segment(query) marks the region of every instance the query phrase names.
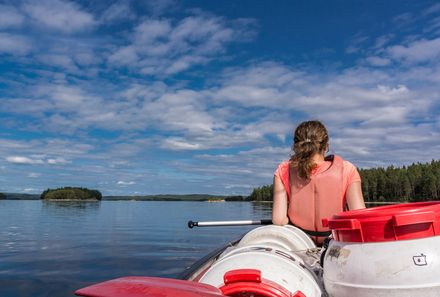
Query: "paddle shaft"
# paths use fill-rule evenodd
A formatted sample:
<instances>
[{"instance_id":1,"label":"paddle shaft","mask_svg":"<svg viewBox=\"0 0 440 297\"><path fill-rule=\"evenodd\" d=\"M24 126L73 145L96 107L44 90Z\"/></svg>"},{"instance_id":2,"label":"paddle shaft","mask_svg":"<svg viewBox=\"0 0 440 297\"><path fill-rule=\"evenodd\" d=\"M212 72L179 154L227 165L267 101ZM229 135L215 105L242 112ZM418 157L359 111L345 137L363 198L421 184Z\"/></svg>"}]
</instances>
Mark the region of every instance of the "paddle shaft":
<instances>
[{"instance_id":1,"label":"paddle shaft","mask_svg":"<svg viewBox=\"0 0 440 297\"><path fill-rule=\"evenodd\" d=\"M268 225L272 224L272 220L268 219L264 219L260 220L252 220L230 221L210 221L200 222L188 221L188 228L199 227L205 227L228 226L234 226L257 225ZM300 227L292 224L294 226L301 230L310 236L322 237L326 237L330 236L331 232L329 231L321 231L307 230Z\"/></svg>"},{"instance_id":2,"label":"paddle shaft","mask_svg":"<svg viewBox=\"0 0 440 297\"><path fill-rule=\"evenodd\" d=\"M230 221L212 221L198 222L188 221L188 226L189 228L198 227L204 227L225 226L235 226L256 225L267 225L272 224L272 220L268 219L263 219L261 220L250 220Z\"/></svg>"}]
</instances>

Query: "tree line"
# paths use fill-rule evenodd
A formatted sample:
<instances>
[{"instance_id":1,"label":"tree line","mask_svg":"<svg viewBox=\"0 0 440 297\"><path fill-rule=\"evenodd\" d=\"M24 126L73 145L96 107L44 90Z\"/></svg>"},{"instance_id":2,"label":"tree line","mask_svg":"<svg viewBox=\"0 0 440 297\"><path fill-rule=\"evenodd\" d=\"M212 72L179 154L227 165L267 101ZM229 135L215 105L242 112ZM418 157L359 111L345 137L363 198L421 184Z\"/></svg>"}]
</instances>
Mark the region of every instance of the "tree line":
<instances>
[{"instance_id":1,"label":"tree line","mask_svg":"<svg viewBox=\"0 0 440 297\"><path fill-rule=\"evenodd\" d=\"M360 169L359 171L362 181L362 190L364 198L366 202L411 202L435 200L440 200L440 160L437 161L433 160L429 163L414 163L408 166L398 167L391 166L384 168ZM255 201L272 201L273 185L266 185L261 187L255 188L246 200Z\"/></svg>"},{"instance_id":2,"label":"tree line","mask_svg":"<svg viewBox=\"0 0 440 297\"><path fill-rule=\"evenodd\" d=\"M76 187L64 187L62 188L52 189L48 189L42 192L40 196L41 199L50 200L102 200L102 194L97 190L91 190L86 188Z\"/></svg>"}]
</instances>

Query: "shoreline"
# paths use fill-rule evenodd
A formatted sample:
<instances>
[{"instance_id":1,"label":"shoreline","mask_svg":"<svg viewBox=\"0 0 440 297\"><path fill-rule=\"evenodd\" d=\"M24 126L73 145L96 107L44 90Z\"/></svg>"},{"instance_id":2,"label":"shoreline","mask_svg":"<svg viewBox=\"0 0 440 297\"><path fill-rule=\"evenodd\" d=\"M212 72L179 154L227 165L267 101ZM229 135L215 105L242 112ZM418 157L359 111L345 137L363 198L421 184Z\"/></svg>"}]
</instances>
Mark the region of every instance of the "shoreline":
<instances>
[{"instance_id":1,"label":"shoreline","mask_svg":"<svg viewBox=\"0 0 440 297\"><path fill-rule=\"evenodd\" d=\"M99 202L102 200L92 199L38 199L42 201L57 202ZM30 199L28 200L32 200L34 199Z\"/></svg>"}]
</instances>

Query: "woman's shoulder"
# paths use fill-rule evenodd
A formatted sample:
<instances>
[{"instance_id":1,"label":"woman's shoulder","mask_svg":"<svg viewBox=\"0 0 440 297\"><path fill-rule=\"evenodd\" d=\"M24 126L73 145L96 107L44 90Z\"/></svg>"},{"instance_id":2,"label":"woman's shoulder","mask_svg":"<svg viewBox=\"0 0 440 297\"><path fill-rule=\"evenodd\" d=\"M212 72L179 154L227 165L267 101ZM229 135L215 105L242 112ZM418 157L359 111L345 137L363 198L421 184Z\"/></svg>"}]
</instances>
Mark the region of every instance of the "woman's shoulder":
<instances>
[{"instance_id":1,"label":"woman's shoulder","mask_svg":"<svg viewBox=\"0 0 440 297\"><path fill-rule=\"evenodd\" d=\"M275 172L276 175L284 175L289 170L290 166L290 161L282 161L278 166Z\"/></svg>"},{"instance_id":2,"label":"woman's shoulder","mask_svg":"<svg viewBox=\"0 0 440 297\"><path fill-rule=\"evenodd\" d=\"M290 161L283 161L280 163L279 164L277 168L277 170L284 170L289 169L290 165Z\"/></svg>"},{"instance_id":3,"label":"woman's shoulder","mask_svg":"<svg viewBox=\"0 0 440 297\"><path fill-rule=\"evenodd\" d=\"M344 159L340 156L338 155L334 155L333 157L334 161L336 161L343 165L344 169L356 169L356 166L352 163L349 161Z\"/></svg>"},{"instance_id":4,"label":"woman's shoulder","mask_svg":"<svg viewBox=\"0 0 440 297\"><path fill-rule=\"evenodd\" d=\"M356 168L356 166L354 164L347 160L343 160L343 166L347 168Z\"/></svg>"},{"instance_id":5,"label":"woman's shoulder","mask_svg":"<svg viewBox=\"0 0 440 297\"><path fill-rule=\"evenodd\" d=\"M345 160L343 160L343 172L344 178L348 181L347 184L348 185L356 181L360 181L360 176L356 166L349 161Z\"/></svg>"},{"instance_id":6,"label":"woman's shoulder","mask_svg":"<svg viewBox=\"0 0 440 297\"><path fill-rule=\"evenodd\" d=\"M343 160L343 164L342 162L345 171L357 171L357 169L355 165L349 161L347 160Z\"/></svg>"}]
</instances>

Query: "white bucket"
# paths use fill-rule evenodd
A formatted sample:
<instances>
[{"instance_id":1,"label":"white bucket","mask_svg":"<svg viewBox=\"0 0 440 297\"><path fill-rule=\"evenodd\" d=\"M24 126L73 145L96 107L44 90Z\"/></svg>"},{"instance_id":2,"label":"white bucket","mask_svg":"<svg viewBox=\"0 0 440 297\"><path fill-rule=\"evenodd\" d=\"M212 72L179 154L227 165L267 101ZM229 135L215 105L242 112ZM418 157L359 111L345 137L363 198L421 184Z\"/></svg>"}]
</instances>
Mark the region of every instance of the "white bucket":
<instances>
[{"instance_id":1,"label":"white bucket","mask_svg":"<svg viewBox=\"0 0 440 297\"><path fill-rule=\"evenodd\" d=\"M416 297L440 297L440 236L434 236L420 239L365 243L348 243L333 241L330 244L325 256L324 267L324 282L326 290L331 297Z\"/></svg>"},{"instance_id":2,"label":"white bucket","mask_svg":"<svg viewBox=\"0 0 440 297\"><path fill-rule=\"evenodd\" d=\"M224 281L224 277L227 272L239 269L256 269L261 271L261 278L279 285L292 293L300 291L307 297L321 297L322 292L313 273L306 268L302 259L293 253L283 250L261 246L246 246L230 251L224 255L201 277L200 282L220 288L225 285Z\"/></svg>"},{"instance_id":3,"label":"white bucket","mask_svg":"<svg viewBox=\"0 0 440 297\"><path fill-rule=\"evenodd\" d=\"M238 247L242 247L252 245L265 246L290 251L295 251L306 250L312 248L316 248L316 246L312 239L305 233L301 230L291 225L280 226L276 225L268 225L266 226L260 227L250 231L241 239L237 246Z\"/></svg>"}]
</instances>

